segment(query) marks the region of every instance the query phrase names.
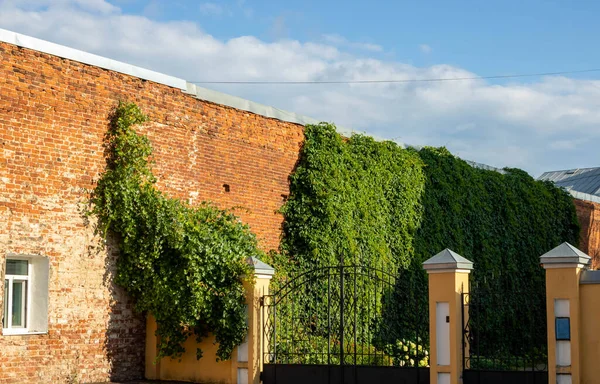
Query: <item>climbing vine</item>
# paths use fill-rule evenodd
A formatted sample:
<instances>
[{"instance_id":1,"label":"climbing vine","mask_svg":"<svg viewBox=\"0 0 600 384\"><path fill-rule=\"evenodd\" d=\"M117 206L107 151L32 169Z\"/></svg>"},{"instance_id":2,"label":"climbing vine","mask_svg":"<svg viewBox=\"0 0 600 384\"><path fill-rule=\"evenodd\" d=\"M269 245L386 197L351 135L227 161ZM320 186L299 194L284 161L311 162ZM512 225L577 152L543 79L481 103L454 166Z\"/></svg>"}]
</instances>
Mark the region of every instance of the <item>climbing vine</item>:
<instances>
[{"instance_id":1,"label":"climbing vine","mask_svg":"<svg viewBox=\"0 0 600 384\"><path fill-rule=\"evenodd\" d=\"M290 196L282 210L285 220L280 255L271 256L282 276L324 265L337 265L340 260L347 264L376 265L393 272L398 268L400 277L396 283L395 307L383 314L382 321L397 325L398 332L386 332L393 339L383 340L382 344L394 343L411 324L422 322L426 330L428 321L427 278L421 263L446 247L474 261L473 286L475 299L486 301L479 318L479 331L488 335L488 347L508 353L518 353L542 345L546 331L544 272L539 265L539 256L564 241L577 245L579 231L574 204L569 194L547 182L536 181L522 170L505 168L505 173L475 168L441 148L403 149L391 142L377 142L366 136L354 135L347 139L340 137L331 124L306 126L306 138L296 170L290 179ZM486 295L492 291L506 293L502 295Z\"/></svg>"},{"instance_id":2,"label":"climbing vine","mask_svg":"<svg viewBox=\"0 0 600 384\"><path fill-rule=\"evenodd\" d=\"M422 212L421 196L424 188L424 176L421 161L416 153L404 150L391 141L378 142L367 136L357 134L345 140L337 133L333 125L323 124L306 126L304 144L297 167L290 178L290 196L282 211L285 217L283 238L281 248L286 256L297 268L331 265L337 265L340 260L348 264L368 265L386 270L397 265L408 265L412 257L414 235L420 223Z\"/></svg>"},{"instance_id":3,"label":"climbing vine","mask_svg":"<svg viewBox=\"0 0 600 384\"><path fill-rule=\"evenodd\" d=\"M229 359L234 347L242 343L246 333L245 297L242 282L250 276L246 257L260 255L255 235L232 214L206 203L193 207L167 196L156 188L149 159L153 151L148 138L135 132L133 127L147 120L136 104L120 103L111 117L110 127L106 136L107 168L99 180L92 196L92 213L96 215L101 234L115 238L119 247L116 280L134 298L137 311L150 313L156 318L159 341L159 356L180 357L185 350L182 343L193 334L199 342L211 332L215 335L218 346L217 359ZM202 351L196 350L197 358L201 359Z\"/></svg>"},{"instance_id":4,"label":"climbing vine","mask_svg":"<svg viewBox=\"0 0 600 384\"><path fill-rule=\"evenodd\" d=\"M424 212L422 224L414 239L415 250L413 267L405 272L405 279L417 279L425 291L427 279L420 263L446 247L475 262L471 281L472 299L478 310L477 318L472 321L482 336L479 345L482 353L521 354L546 345L545 277L543 268L539 265L539 256L565 241L578 245L579 228L574 203L568 193L548 182L536 181L524 171L517 169L504 169L504 174L494 171L475 168L441 148L425 148L418 152L425 164L426 184L423 199Z\"/></svg>"},{"instance_id":5,"label":"climbing vine","mask_svg":"<svg viewBox=\"0 0 600 384\"><path fill-rule=\"evenodd\" d=\"M389 141L379 142L368 136L354 135L346 139L340 136L332 124L306 125L305 140L295 172L290 176L290 195L282 209L285 219L280 254L272 254L270 261L279 274L272 283L273 292L297 272L340 264L365 266L394 275L398 267L407 267L412 260L414 235L420 224L422 213L421 197L424 191L424 179L423 164L416 152L406 150ZM326 330L329 326L326 297L339 297L339 287L328 286L326 279L310 281L296 300L296 311L319 314L302 329ZM396 344L399 340L411 338L415 341L415 322L403 333L386 332L391 328L380 324L381 303L368 308L355 303L356 323L377 330L378 348ZM378 274L378 278L361 278L345 289L346 297L366 297L383 288L381 282L389 278L378 272L368 272ZM371 343L369 335L360 336L352 342ZM390 311L402 311L399 307L390 304ZM415 303L408 303L412 311ZM279 306L278 311L287 310Z\"/></svg>"}]
</instances>

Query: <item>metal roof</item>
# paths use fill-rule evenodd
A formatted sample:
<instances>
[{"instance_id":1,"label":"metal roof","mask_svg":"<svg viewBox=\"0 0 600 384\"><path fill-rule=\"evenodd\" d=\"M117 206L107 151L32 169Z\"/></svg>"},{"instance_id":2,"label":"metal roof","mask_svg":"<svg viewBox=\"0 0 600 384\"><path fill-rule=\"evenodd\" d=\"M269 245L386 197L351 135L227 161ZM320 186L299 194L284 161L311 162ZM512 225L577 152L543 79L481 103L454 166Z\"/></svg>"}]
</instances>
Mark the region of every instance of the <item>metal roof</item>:
<instances>
[{"instance_id":1,"label":"metal roof","mask_svg":"<svg viewBox=\"0 0 600 384\"><path fill-rule=\"evenodd\" d=\"M484 170L493 171L497 172L501 174L506 174L506 171L502 169L491 166L484 164L468 160L465 160L468 164L474 168L482 169Z\"/></svg>"},{"instance_id":2,"label":"metal roof","mask_svg":"<svg viewBox=\"0 0 600 384\"><path fill-rule=\"evenodd\" d=\"M580 284L600 284L600 270L583 270L580 276Z\"/></svg>"},{"instance_id":3,"label":"metal roof","mask_svg":"<svg viewBox=\"0 0 600 384\"><path fill-rule=\"evenodd\" d=\"M544 172L537 180L546 180L554 182L558 186L563 188L571 193L575 198L600 203L600 167L593 168L584 168Z\"/></svg>"},{"instance_id":4,"label":"metal roof","mask_svg":"<svg viewBox=\"0 0 600 384\"><path fill-rule=\"evenodd\" d=\"M589 259L590 257L582 251L567 242L563 242L563 243L542 255L541 258L552 258L573 257L581 257Z\"/></svg>"}]
</instances>

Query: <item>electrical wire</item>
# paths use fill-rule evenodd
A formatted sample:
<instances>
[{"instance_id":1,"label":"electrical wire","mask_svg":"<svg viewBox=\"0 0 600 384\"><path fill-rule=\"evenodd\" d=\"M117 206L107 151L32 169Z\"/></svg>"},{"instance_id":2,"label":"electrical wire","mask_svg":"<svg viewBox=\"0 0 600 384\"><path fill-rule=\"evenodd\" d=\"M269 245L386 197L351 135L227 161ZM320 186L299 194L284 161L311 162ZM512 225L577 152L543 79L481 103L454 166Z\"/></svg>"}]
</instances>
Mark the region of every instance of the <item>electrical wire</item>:
<instances>
[{"instance_id":1,"label":"electrical wire","mask_svg":"<svg viewBox=\"0 0 600 384\"><path fill-rule=\"evenodd\" d=\"M315 84L370 84L393 83L407 83L430 82L462 81L471 80L478 80L501 79L560 75L585 73L596 72L600 72L600 67L593 69L538 73L507 75L477 76L469 77L445 78L406 79L388 80L352 80L298 81L210 81L190 81L190 83L197 84L227 84L250 85L292 85Z\"/></svg>"}]
</instances>

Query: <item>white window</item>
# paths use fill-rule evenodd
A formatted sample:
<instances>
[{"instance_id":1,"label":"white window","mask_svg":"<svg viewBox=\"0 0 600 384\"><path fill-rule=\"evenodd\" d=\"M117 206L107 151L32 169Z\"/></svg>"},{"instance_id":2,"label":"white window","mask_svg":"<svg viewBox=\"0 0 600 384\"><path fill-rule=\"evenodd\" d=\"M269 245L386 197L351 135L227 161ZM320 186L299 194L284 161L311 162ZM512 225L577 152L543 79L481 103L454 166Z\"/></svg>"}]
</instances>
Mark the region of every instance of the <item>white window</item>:
<instances>
[{"instance_id":1,"label":"white window","mask_svg":"<svg viewBox=\"0 0 600 384\"><path fill-rule=\"evenodd\" d=\"M48 328L48 277L49 267L48 258L37 256L10 256L6 258L3 295L2 335L41 333L46 333Z\"/></svg>"}]
</instances>

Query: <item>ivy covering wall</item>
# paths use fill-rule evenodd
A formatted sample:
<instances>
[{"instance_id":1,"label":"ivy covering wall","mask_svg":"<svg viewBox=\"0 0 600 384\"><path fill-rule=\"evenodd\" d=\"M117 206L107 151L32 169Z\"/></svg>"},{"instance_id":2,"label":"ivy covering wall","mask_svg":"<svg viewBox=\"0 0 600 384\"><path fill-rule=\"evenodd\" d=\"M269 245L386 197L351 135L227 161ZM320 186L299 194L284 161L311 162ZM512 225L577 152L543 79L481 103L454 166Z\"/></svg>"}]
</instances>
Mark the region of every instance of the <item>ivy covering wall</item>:
<instances>
[{"instance_id":1,"label":"ivy covering wall","mask_svg":"<svg viewBox=\"0 0 600 384\"><path fill-rule=\"evenodd\" d=\"M134 298L136 310L153 314L157 323L157 334L160 338L158 356L180 357L184 351L183 342L194 334L199 342L211 331L218 343L217 358L228 359L236 346L242 343L247 331L244 288L242 282L252 276L246 257L252 256L263 257L254 234L232 214L206 203L193 207L179 200L167 196L156 188L150 160L152 148L148 139L134 130L134 126L144 122L146 118L135 104L121 104L114 112L106 138L108 169L102 174L92 197L93 207L91 213L97 216L101 234L115 238L119 248L116 281ZM198 360L203 354L199 348L196 352Z\"/></svg>"},{"instance_id":2,"label":"ivy covering wall","mask_svg":"<svg viewBox=\"0 0 600 384\"><path fill-rule=\"evenodd\" d=\"M283 239L281 248L296 268L308 268L318 266L337 265L341 259L346 264L354 263L374 266L385 269L400 265L407 266L412 258L415 233L420 224L423 210L421 199L424 187L423 163L416 153L404 150L391 142L378 142L368 136L354 135L348 139L343 139L330 124L306 126L304 144L298 165L290 178L290 197L282 209L285 218Z\"/></svg>"},{"instance_id":3,"label":"ivy covering wall","mask_svg":"<svg viewBox=\"0 0 600 384\"><path fill-rule=\"evenodd\" d=\"M410 265L414 252L413 241L423 213L421 199L424 189L423 164L417 153L404 150L391 142L379 142L368 136L356 135L346 139L340 136L333 125L323 123L305 127L305 140L296 169L290 178L290 197L282 209L285 218L281 254L276 254L268 261L274 265L278 276L272 282L271 291L275 291L297 272L338 264L369 266L372 276L359 279L345 288L345 299L360 297L366 300L352 300L353 323L359 334L354 340L346 339L353 332L348 332L344 341L345 346L360 344L360 349L371 348L374 341L380 355L385 350L397 350L394 346L416 341L413 323L409 337L398 334L391 341L388 336L390 327L384 326L378 320L382 311L382 302L367 307L367 297L375 297L375 290L382 290L382 282L390 279L382 273ZM299 315L289 315L290 308L278 306L278 329L290 329L301 333L303 329L313 329L311 336L324 337L324 341L317 343L322 350L313 352L326 352L328 342L332 351L339 347L333 335L328 341L328 327L337 328L334 318L331 324L327 312L339 310L335 303L328 302L327 298L340 298L340 290L327 282L327 277L313 280L298 288L295 310ZM283 324L286 315L301 325ZM307 335L298 334L292 339L307 340ZM302 313L316 314L314 318L303 319ZM287 344L283 339L278 341L279 351ZM397 352L394 359L403 359Z\"/></svg>"},{"instance_id":4,"label":"ivy covering wall","mask_svg":"<svg viewBox=\"0 0 600 384\"><path fill-rule=\"evenodd\" d=\"M160 339L159 356L180 356L183 352L183 341L194 333L199 340L211 331L219 344L218 357L227 360L235 346L242 342L246 331L243 280L250 273L244 258L256 256L274 265L279 275L273 282L274 289L296 272L340 264L367 266L397 274L391 307L380 307L357 321L385 331L373 337L360 338L354 341L389 353L389 346L419 343L418 349L427 344L427 335L402 332L417 327L427 331L427 277L420 263L447 247L475 262L473 297L481 302L483 310L474 320L479 331L488 335L483 347L509 354L522 353L531 346L542 346L546 331L544 273L539 264L539 256L564 241L577 244L579 232L575 209L570 196L550 183L536 181L520 169L506 169L506 174L474 168L442 148L404 149L391 142L378 142L364 135L342 138L330 123L306 126L305 140L296 169L290 177L290 195L282 210L285 219L280 253L262 255L253 233L234 216L207 203L192 207L157 190L149 159L153 152L148 139L132 130L134 126L145 121L143 113L133 104L121 104L114 113L106 139L108 168L99 181L92 198L93 214L97 215L100 232L117 240L120 252L116 281L132 295L139 311L148 311L156 317ZM299 305L325 311L321 298L326 290L323 284L311 283L310 288L316 303L299 301ZM353 287L355 297L368 293L372 283L367 279ZM319 322L309 318L311 329ZM486 294L492 292L506 292L502 295Z\"/></svg>"},{"instance_id":5,"label":"ivy covering wall","mask_svg":"<svg viewBox=\"0 0 600 384\"><path fill-rule=\"evenodd\" d=\"M421 266L422 262L445 248L449 248L474 262L473 284L480 300L489 300L484 292L501 291L507 293L482 307L484 312L479 318L480 330L485 333L491 347L507 353L518 353L540 339L545 340L546 330L544 272L539 265L539 256L564 241L577 245L579 228L574 205L568 194L550 183L537 181L522 170L506 169L506 174L474 168L442 148L403 149L391 142L378 142L361 135L354 135L347 139L342 139L331 124L306 126L306 138L296 170L290 179L290 196L282 211L285 217L281 256L272 259L280 273L287 274L324 265L336 265L340 261L381 266L399 273L396 290L397 306L383 314L385 321L394 322L399 327L417 322L427 322L427 277ZM519 340L516 346L502 341L511 337ZM401 329L390 337L402 336Z\"/></svg>"}]
</instances>

